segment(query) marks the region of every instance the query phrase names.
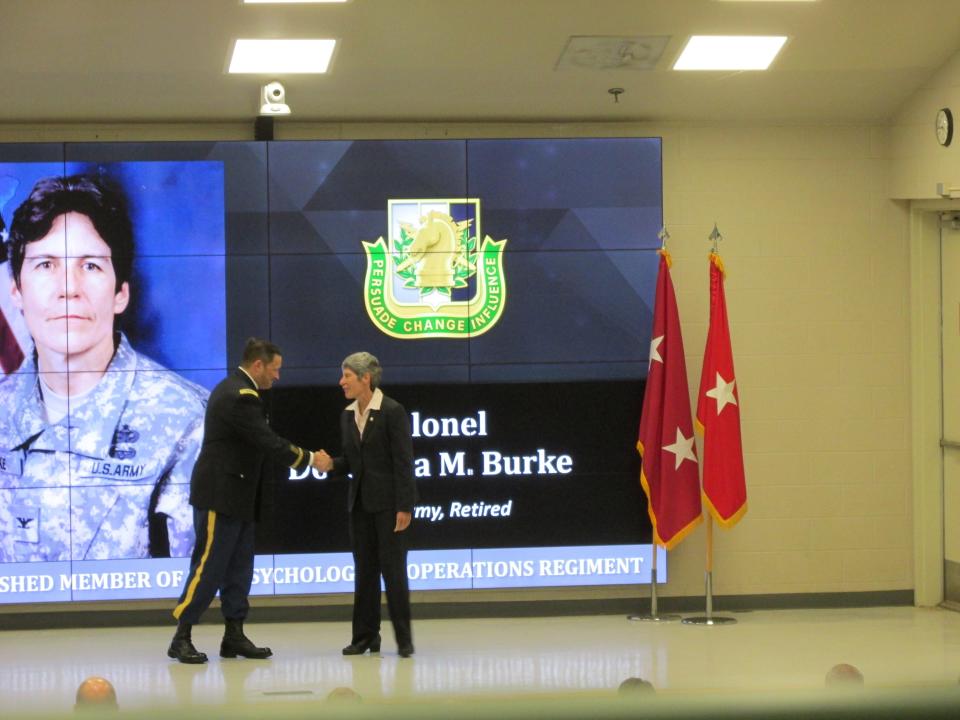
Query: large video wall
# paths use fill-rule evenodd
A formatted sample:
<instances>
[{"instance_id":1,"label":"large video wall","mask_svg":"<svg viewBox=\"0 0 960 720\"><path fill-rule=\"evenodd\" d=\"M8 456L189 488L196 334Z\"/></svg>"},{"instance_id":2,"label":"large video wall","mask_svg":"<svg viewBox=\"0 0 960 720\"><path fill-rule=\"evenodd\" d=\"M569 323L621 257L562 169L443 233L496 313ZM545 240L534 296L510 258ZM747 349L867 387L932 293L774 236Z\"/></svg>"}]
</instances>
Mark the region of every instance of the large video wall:
<instances>
[{"instance_id":1,"label":"large video wall","mask_svg":"<svg viewBox=\"0 0 960 720\"><path fill-rule=\"evenodd\" d=\"M383 390L403 403L411 416L420 503L415 510L408 569L413 590L639 583L650 581L651 535L634 446L646 370L662 208L660 140L602 139L0 145L0 215L4 248L0 286L0 603L176 597L193 543L188 479L202 439L203 413L209 391L235 364L247 336L269 337L283 348L281 380L266 396L272 427L299 445L339 452L338 417L346 402L338 386L341 359L357 350L371 351L384 365ZM264 484L254 594L340 593L353 589L344 479L272 467ZM92 222L86 207L56 208L64 185L101 190L107 209ZM132 263L124 242L123 217L132 230Z\"/></svg>"}]
</instances>

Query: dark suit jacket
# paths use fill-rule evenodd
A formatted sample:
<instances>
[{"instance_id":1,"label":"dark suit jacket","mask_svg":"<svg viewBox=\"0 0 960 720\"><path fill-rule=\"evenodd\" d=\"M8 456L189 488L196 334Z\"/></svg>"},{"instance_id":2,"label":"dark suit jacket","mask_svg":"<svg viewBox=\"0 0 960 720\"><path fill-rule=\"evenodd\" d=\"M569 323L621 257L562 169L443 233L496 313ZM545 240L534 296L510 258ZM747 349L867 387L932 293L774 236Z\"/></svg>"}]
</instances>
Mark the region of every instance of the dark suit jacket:
<instances>
[{"instance_id":1,"label":"dark suit jacket","mask_svg":"<svg viewBox=\"0 0 960 720\"><path fill-rule=\"evenodd\" d=\"M274 433L267 423L259 394L250 378L239 369L219 383L210 396L205 415L203 443L192 473L190 501L195 508L210 510L243 520L255 520L259 511L259 492L264 459L268 456L292 468L300 469L309 463L309 452L296 446Z\"/></svg>"},{"instance_id":2,"label":"dark suit jacket","mask_svg":"<svg viewBox=\"0 0 960 720\"><path fill-rule=\"evenodd\" d=\"M348 497L348 510L353 510L359 500L361 509L368 512L389 510L397 512L412 512L418 498L413 473L413 452L409 419L403 405L384 395L380 410L371 410L361 439L352 410L345 409L340 417L343 456L334 459L334 474L351 473Z\"/></svg>"}]
</instances>

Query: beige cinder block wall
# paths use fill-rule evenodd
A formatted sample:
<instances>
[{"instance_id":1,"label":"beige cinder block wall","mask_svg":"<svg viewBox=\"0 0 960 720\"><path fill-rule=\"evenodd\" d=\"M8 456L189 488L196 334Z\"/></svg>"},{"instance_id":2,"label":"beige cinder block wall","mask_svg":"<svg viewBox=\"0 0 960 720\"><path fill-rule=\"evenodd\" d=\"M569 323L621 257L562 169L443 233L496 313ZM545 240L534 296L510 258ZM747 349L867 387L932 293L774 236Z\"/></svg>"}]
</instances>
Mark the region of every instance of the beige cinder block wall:
<instances>
[{"instance_id":1,"label":"beige cinder block wall","mask_svg":"<svg viewBox=\"0 0 960 720\"><path fill-rule=\"evenodd\" d=\"M665 220L672 235L673 271L683 325L691 391L698 385L708 314L707 237L715 221L726 238L721 247L728 271L726 288L740 395L750 511L735 529L715 532L714 591L717 595L842 592L899 590L913 588L909 420L908 213L904 204L890 201L886 186L888 134L884 128L864 126L746 126L603 124L428 125L410 124L280 124L277 139L624 136L663 136ZM249 139L249 127L114 126L88 130L60 127L0 128L0 139L34 140ZM704 531L701 527L669 557L669 581L662 596L703 595ZM591 588L553 591L553 597L646 597L646 588ZM545 597L544 592L491 592L498 598Z\"/></svg>"},{"instance_id":2,"label":"beige cinder block wall","mask_svg":"<svg viewBox=\"0 0 960 720\"><path fill-rule=\"evenodd\" d=\"M714 591L719 594L811 593L895 590L912 588L912 550L908 370L908 289L907 214L904 206L886 199L886 131L872 127L702 127L673 128L664 132L664 212L673 234L674 274L683 321L691 387L697 387L707 320L707 234L715 220L725 237L721 248L728 274L726 288L739 391L750 511L731 531L715 530ZM701 530L673 555L670 594L701 593L705 533Z\"/></svg>"}]
</instances>

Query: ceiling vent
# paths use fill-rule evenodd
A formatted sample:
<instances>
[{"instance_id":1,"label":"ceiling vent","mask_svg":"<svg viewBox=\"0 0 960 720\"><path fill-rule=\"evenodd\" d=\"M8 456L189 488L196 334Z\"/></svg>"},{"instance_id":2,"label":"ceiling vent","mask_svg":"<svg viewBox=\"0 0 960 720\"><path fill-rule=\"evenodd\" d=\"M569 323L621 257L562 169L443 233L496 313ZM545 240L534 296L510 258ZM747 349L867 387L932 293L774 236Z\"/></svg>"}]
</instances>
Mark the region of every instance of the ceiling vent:
<instances>
[{"instance_id":1,"label":"ceiling vent","mask_svg":"<svg viewBox=\"0 0 960 720\"><path fill-rule=\"evenodd\" d=\"M568 41L555 66L555 70L579 69L592 70L653 70L661 57L671 36L571 36Z\"/></svg>"}]
</instances>

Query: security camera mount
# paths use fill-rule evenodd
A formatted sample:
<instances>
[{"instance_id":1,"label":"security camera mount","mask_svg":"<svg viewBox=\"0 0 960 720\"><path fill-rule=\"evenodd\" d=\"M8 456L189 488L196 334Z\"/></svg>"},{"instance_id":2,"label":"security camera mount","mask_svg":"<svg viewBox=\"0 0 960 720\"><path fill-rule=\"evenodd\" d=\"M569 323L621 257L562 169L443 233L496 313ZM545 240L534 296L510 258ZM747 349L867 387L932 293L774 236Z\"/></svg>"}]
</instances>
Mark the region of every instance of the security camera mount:
<instances>
[{"instance_id":1,"label":"security camera mount","mask_svg":"<svg viewBox=\"0 0 960 720\"><path fill-rule=\"evenodd\" d=\"M274 140L274 116L261 116L255 117L254 126L254 140L259 142L264 141L270 141Z\"/></svg>"}]
</instances>

